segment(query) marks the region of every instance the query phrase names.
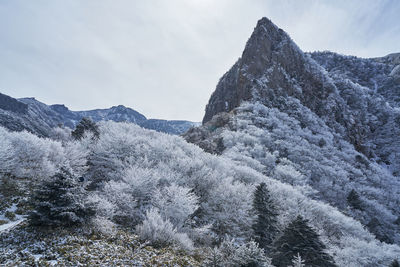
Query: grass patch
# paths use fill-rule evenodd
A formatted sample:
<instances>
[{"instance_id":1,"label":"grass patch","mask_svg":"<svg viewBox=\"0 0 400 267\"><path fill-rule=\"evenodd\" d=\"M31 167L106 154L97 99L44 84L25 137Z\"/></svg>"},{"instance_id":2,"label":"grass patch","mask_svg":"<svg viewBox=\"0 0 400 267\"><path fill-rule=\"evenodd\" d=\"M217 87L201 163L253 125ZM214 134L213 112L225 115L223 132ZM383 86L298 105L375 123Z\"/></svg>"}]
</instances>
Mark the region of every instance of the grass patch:
<instances>
[{"instance_id":1,"label":"grass patch","mask_svg":"<svg viewBox=\"0 0 400 267\"><path fill-rule=\"evenodd\" d=\"M5 215L4 216L10 220L13 221L15 220L16 216L13 212L9 211L6 211Z\"/></svg>"}]
</instances>

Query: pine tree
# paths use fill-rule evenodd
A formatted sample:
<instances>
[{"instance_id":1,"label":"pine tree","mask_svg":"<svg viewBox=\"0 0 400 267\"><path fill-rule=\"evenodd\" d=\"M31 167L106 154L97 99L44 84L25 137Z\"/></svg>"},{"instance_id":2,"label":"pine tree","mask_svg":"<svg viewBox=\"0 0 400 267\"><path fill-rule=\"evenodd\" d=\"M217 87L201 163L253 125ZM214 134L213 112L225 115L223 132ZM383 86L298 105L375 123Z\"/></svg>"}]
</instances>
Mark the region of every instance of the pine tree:
<instances>
[{"instance_id":1,"label":"pine tree","mask_svg":"<svg viewBox=\"0 0 400 267\"><path fill-rule=\"evenodd\" d=\"M306 266L326 266L324 267L336 266L332 257L324 251L326 249L325 245L321 242L317 233L308 225L308 221L299 216L294 221L290 223L279 238L273 243L273 249L271 254L272 258L272 264L277 267L290 265L293 258L298 254L302 255L302 258Z\"/></svg>"},{"instance_id":2,"label":"pine tree","mask_svg":"<svg viewBox=\"0 0 400 267\"><path fill-rule=\"evenodd\" d=\"M270 198L270 195L265 183L260 183L256 188L254 193L253 204L253 208L256 213L257 217L253 225L253 229L255 237L255 241L259 244L260 248L262 248L267 252L279 231L277 227L277 217L278 215L275 210L276 210Z\"/></svg>"},{"instance_id":3,"label":"pine tree","mask_svg":"<svg viewBox=\"0 0 400 267\"><path fill-rule=\"evenodd\" d=\"M89 207L85 207L85 191L82 184L78 178L74 177L65 170L62 170L52 177L42 182L42 183L34 193L31 199L31 203L34 209L30 215L30 222L33 225L48 226L70 226L82 224L92 213L91 209Z\"/></svg>"},{"instance_id":4,"label":"pine tree","mask_svg":"<svg viewBox=\"0 0 400 267\"><path fill-rule=\"evenodd\" d=\"M203 261L204 266L211 267L218 267L223 266L223 259L221 254L218 248L214 248L212 249L210 248L206 258L204 262Z\"/></svg>"},{"instance_id":5,"label":"pine tree","mask_svg":"<svg viewBox=\"0 0 400 267\"><path fill-rule=\"evenodd\" d=\"M98 138L100 134L98 127L90 118L83 117L81 120L77 125L74 131L71 132L72 137L76 140L80 140L84 135L85 132L90 132L93 134L93 138Z\"/></svg>"},{"instance_id":6,"label":"pine tree","mask_svg":"<svg viewBox=\"0 0 400 267\"><path fill-rule=\"evenodd\" d=\"M353 189L352 189L349 194L347 198L347 201L352 208L360 210L363 210L363 205L357 192Z\"/></svg>"},{"instance_id":7,"label":"pine tree","mask_svg":"<svg viewBox=\"0 0 400 267\"><path fill-rule=\"evenodd\" d=\"M399 260L394 259L396 260L393 260L389 267L400 267L400 265L398 261Z\"/></svg>"},{"instance_id":8,"label":"pine tree","mask_svg":"<svg viewBox=\"0 0 400 267\"><path fill-rule=\"evenodd\" d=\"M304 261L301 257L299 253L298 252L297 256L294 257L292 261L292 265L289 267L305 267Z\"/></svg>"}]
</instances>

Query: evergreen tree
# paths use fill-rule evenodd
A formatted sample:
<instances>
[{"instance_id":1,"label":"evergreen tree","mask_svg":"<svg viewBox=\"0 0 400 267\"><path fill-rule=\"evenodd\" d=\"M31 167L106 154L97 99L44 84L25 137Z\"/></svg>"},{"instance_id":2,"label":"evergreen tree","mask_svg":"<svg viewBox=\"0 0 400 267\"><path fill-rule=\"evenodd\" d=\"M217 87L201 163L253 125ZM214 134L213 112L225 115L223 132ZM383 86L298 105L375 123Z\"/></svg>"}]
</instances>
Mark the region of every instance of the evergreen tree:
<instances>
[{"instance_id":1,"label":"evergreen tree","mask_svg":"<svg viewBox=\"0 0 400 267\"><path fill-rule=\"evenodd\" d=\"M347 197L347 201L352 208L360 210L363 210L363 205L358 193L353 189L352 189Z\"/></svg>"},{"instance_id":2,"label":"evergreen tree","mask_svg":"<svg viewBox=\"0 0 400 267\"><path fill-rule=\"evenodd\" d=\"M299 254L302 255L302 259L306 266L322 266L327 267L336 266L332 257L324 251L326 249L325 245L321 242L317 233L308 225L308 221L299 216L294 221L290 223L279 238L273 243L273 250L271 254L272 258L272 264L277 267L290 265L293 258Z\"/></svg>"},{"instance_id":3,"label":"evergreen tree","mask_svg":"<svg viewBox=\"0 0 400 267\"><path fill-rule=\"evenodd\" d=\"M74 131L71 132L72 137L77 140L79 140L83 137L85 132L90 132L93 134L93 138L98 138L100 134L98 127L90 118L83 117L81 120L77 125Z\"/></svg>"},{"instance_id":4,"label":"evergreen tree","mask_svg":"<svg viewBox=\"0 0 400 267\"><path fill-rule=\"evenodd\" d=\"M389 267L400 267L400 265L398 261L399 260L394 259L396 260L393 260L393 261L390 265Z\"/></svg>"},{"instance_id":5,"label":"evergreen tree","mask_svg":"<svg viewBox=\"0 0 400 267\"><path fill-rule=\"evenodd\" d=\"M277 227L277 217L278 215L275 210L276 210L270 198L270 195L265 183L260 183L256 188L254 193L253 204L253 208L256 213L257 217L253 225L253 229L255 237L255 241L259 244L260 248L262 248L266 251L268 251L274 239L279 231Z\"/></svg>"},{"instance_id":6,"label":"evergreen tree","mask_svg":"<svg viewBox=\"0 0 400 267\"><path fill-rule=\"evenodd\" d=\"M223 257L221 254L221 253L218 248L209 248L209 251L207 255L207 258L204 260L203 265L209 267L218 267L223 266Z\"/></svg>"},{"instance_id":7,"label":"evergreen tree","mask_svg":"<svg viewBox=\"0 0 400 267\"><path fill-rule=\"evenodd\" d=\"M304 261L301 257L299 253L298 252L297 256L294 257L292 261L292 265L288 267L305 267Z\"/></svg>"},{"instance_id":8,"label":"evergreen tree","mask_svg":"<svg viewBox=\"0 0 400 267\"><path fill-rule=\"evenodd\" d=\"M30 221L32 225L49 226L71 226L81 224L92 214L91 208L85 207L85 191L82 184L77 177L73 177L69 172L62 170L52 177L43 181L42 183L34 193L31 199L31 202L34 210L30 213Z\"/></svg>"}]
</instances>

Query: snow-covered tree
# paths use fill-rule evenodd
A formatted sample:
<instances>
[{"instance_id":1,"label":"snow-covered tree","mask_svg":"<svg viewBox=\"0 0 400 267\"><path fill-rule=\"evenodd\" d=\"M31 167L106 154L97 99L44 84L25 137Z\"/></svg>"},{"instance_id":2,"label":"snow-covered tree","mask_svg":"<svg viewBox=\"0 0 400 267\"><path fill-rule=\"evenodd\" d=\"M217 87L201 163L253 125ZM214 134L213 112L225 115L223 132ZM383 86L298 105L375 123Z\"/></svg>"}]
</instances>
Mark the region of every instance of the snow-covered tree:
<instances>
[{"instance_id":1,"label":"snow-covered tree","mask_svg":"<svg viewBox=\"0 0 400 267\"><path fill-rule=\"evenodd\" d=\"M237 248L235 253L233 259L234 266L253 267L259 267L257 266L263 267L261 266L270 267L271 265L271 260L265 256L265 252L264 249L260 248L257 243L253 241L249 241L248 243L245 243L241 245Z\"/></svg>"},{"instance_id":2,"label":"snow-covered tree","mask_svg":"<svg viewBox=\"0 0 400 267\"><path fill-rule=\"evenodd\" d=\"M216 267L223 266L223 259L221 254L218 248L216 247L212 248L210 248L208 249L208 253L206 258L203 262L204 265L210 267Z\"/></svg>"},{"instance_id":3,"label":"snow-covered tree","mask_svg":"<svg viewBox=\"0 0 400 267\"><path fill-rule=\"evenodd\" d=\"M171 185L158 190L154 196L152 201L154 206L158 208L163 216L169 219L174 226L178 228L182 228L185 222L189 217L189 216L195 212L198 207L198 197L194 194L190 188L179 186L175 184Z\"/></svg>"},{"instance_id":4,"label":"snow-covered tree","mask_svg":"<svg viewBox=\"0 0 400 267\"><path fill-rule=\"evenodd\" d=\"M71 139L71 132L72 132L70 128L66 127L57 127L55 128L54 128L50 136L53 139L64 143L70 141Z\"/></svg>"},{"instance_id":5,"label":"snow-covered tree","mask_svg":"<svg viewBox=\"0 0 400 267\"><path fill-rule=\"evenodd\" d=\"M63 149L61 143L49 139L41 138L27 132L9 132L4 130L0 137L0 138L5 140L0 142L8 146L4 150L0 151L0 157L3 160L0 164L0 169L8 173L12 176L23 178L38 179L42 177L48 177L53 176L64 160Z\"/></svg>"},{"instance_id":6,"label":"snow-covered tree","mask_svg":"<svg viewBox=\"0 0 400 267\"><path fill-rule=\"evenodd\" d=\"M0 145L2 149L0 149L0 173L7 173L12 176L20 178L26 178L32 180L39 180L53 176L59 169L63 168L75 175L81 176L86 172L88 151L87 148L77 141L61 142L45 138L41 138L26 132L9 132L0 126Z\"/></svg>"},{"instance_id":7,"label":"snow-covered tree","mask_svg":"<svg viewBox=\"0 0 400 267\"><path fill-rule=\"evenodd\" d=\"M299 253L295 256L294 257L292 261L292 265L288 266L291 267L305 267L305 263L304 265L305 262L301 257Z\"/></svg>"},{"instance_id":8,"label":"snow-covered tree","mask_svg":"<svg viewBox=\"0 0 400 267\"><path fill-rule=\"evenodd\" d=\"M253 187L250 187L240 182L233 182L229 179L220 180L220 183L210 190L210 195L208 201L202 205L206 213L206 218L209 218L209 223L213 223L213 229L221 239L226 235L230 235L249 239L251 236L251 227L254 218L248 214L252 207L252 201Z\"/></svg>"},{"instance_id":9,"label":"snow-covered tree","mask_svg":"<svg viewBox=\"0 0 400 267\"><path fill-rule=\"evenodd\" d=\"M146 213L146 217L142 224L141 224L136 227L136 231L141 239L148 242L155 247L164 247L170 245L174 245L178 246L183 249L190 250L193 248L192 242L185 233L179 233L176 229L168 219L163 219L159 212L155 209L151 209Z\"/></svg>"}]
</instances>

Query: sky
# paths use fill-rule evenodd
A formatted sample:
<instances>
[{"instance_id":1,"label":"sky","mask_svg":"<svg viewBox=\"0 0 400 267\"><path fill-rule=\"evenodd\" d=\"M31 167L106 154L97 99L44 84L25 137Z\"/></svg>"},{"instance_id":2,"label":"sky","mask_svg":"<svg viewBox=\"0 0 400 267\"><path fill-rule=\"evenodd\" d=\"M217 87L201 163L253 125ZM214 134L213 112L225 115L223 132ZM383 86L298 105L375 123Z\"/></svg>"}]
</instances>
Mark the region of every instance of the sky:
<instances>
[{"instance_id":1,"label":"sky","mask_svg":"<svg viewBox=\"0 0 400 267\"><path fill-rule=\"evenodd\" d=\"M15 97L33 97L47 104L64 104L72 110L85 110L122 105L133 108L150 118L202 121L205 106L219 79L239 58L258 20L262 17L267 17L288 33L303 51L328 50L363 57L377 57L400 51L400 0L335 0L274 0L84 0L0 0L0 92Z\"/></svg>"}]
</instances>

